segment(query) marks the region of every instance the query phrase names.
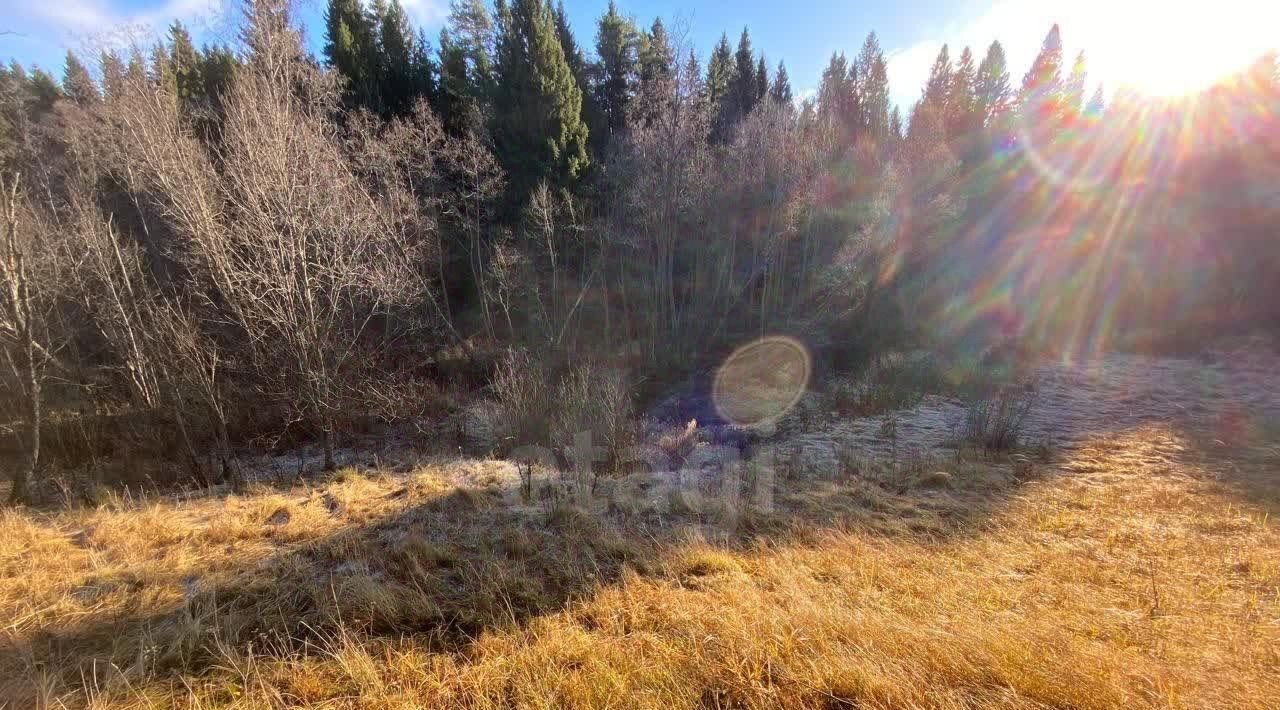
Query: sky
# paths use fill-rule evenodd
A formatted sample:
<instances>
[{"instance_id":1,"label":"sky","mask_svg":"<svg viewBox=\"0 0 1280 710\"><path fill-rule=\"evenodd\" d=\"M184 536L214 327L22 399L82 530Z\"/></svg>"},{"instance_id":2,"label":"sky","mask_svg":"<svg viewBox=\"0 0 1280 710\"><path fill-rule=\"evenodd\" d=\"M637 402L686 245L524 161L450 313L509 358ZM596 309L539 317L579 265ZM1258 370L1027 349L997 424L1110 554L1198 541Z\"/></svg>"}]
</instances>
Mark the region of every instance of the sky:
<instances>
[{"instance_id":1,"label":"sky","mask_svg":"<svg viewBox=\"0 0 1280 710\"><path fill-rule=\"evenodd\" d=\"M1240 69L1267 50L1280 49L1280 1L1274 0L917 0L862 0L855 2L797 2L785 0L621 0L618 7L644 28L660 15L670 32L694 45L703 63L723 31L735 47L742 28L748 26L755 50L765 52L771 73L780 58L785 61L795 93L802 98L815 93L822 70L834 50L855 56L868 32L875 30L888 57L892 97L906 111L917 98L940 47L948 42L953 61L965 44L973 47L977 62L996 38L1006 47L1013 84L1017 85L1052 24L1060 23L1068 63L1078 50L1086 51L1092 85L1101 82L1108 93L1123 85L1160 96L1189 92L1232 70ZM0 0L0 58L42 67L60 77L66 49L81 50L138 37L149 41L177 18L187 24L198 43L232 40L238 0ZM595 21L606 9L608 0L564 0L579 45L589 50L594 45ZM414 22L434 40L448 13L448 0L401 0ZM317 54L323 42L323 0L295 0L308 44Z\"/></svg>"}]
</instances>

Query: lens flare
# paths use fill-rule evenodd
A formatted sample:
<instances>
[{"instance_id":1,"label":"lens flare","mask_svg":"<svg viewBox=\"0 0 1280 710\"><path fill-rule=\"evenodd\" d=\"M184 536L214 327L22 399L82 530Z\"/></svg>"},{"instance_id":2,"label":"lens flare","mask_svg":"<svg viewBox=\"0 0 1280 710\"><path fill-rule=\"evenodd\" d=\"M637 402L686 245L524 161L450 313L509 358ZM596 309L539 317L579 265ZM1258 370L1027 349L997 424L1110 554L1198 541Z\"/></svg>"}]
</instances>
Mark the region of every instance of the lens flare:
<instances>
[{"instance_id":1,"label":"lens flare","mask_svg":"<svg viewBox=\"0 0 1280 710\"><path fill-rule=\"evenodd\" d=\"M811 358L805 346L793 338L782 336L768 336L739 347L729 356L717 371L712 390L713 400L718 414L727 421L744 426L761 426L775 421L793 407L804 393L811 374Z\"/></svg>"}]
</instances>

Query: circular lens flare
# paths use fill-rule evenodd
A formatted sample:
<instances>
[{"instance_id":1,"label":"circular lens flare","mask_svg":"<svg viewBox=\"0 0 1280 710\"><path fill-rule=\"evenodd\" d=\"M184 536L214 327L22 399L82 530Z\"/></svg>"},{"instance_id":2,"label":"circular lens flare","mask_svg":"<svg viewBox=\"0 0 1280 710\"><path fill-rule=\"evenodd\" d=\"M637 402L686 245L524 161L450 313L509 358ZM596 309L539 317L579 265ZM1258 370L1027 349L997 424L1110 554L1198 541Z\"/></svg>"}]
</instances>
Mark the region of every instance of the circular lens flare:
<instances>
[{"instance_id":1,"label":"circular lens flare","mask_svg":"<svg viewBox=\"0 0 1280 710\"><path fill-rule=\"evenodd\" d=\"M758 426L774 422L793 407L804 393L811 374L812 365L809 353L805 346L793 338L782 336L767 336L742 346L733 352L718 369L713 383L712 396L718 414L727 421L742 426Z\"/></svg>"}]
</instances>

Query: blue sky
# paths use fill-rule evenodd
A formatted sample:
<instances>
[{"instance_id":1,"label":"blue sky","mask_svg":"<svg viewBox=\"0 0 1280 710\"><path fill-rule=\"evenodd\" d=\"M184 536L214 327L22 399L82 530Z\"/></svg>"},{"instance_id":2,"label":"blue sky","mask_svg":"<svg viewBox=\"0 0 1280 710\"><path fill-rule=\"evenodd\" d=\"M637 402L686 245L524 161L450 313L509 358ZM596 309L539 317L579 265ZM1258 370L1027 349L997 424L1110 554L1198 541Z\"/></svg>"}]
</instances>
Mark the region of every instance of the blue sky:
<instances>
[{"instance_id":1,"label":"blue sky","mask_svg":"<svg viewBox=\"0 0 1280 710\"><path fill-rule=\"evenodd\" d=\"M735 43L744 24L749 27L755 49L765 51L771 70L779 59L785 60L796 94L813 91L833 49L855 54L868 32L875 29L889 58L893 98L906 109L917 96L941 43L950 42L953 59L964 44L971 44L979 57L993 39L1000 39L1009 54L1013 81L1017 84L1052 22L1061 23L1067 52L1085 48L1090 58L1091 81L1101 80L1110 90L1123 83L1163 93L1183 91L1247 62L1280 41L1280 3L1251 0L1217 0L1212 4L1156 0L864 0L860 2L789 2L785 0L718 0L692 3L675 0L630 0L618 6L646 28L656 15L695 45L703 62L722 31ZM0 0L0 30L14 33L0 36L0 59L15 58L27 65L37 64L60 76L65 50L153 37L177 17L189 26L198 41L221 41L233 37L237 0ZM605 10L608 0L565 0L578 42L588 49L594 44L595 19ZM448 0L401 0L412 17L434 39L447 14ZM305 26L309 45L317 52L323 39L320 21L324 0L298 0L298 17Z\"/></svg>"}]
</instances>

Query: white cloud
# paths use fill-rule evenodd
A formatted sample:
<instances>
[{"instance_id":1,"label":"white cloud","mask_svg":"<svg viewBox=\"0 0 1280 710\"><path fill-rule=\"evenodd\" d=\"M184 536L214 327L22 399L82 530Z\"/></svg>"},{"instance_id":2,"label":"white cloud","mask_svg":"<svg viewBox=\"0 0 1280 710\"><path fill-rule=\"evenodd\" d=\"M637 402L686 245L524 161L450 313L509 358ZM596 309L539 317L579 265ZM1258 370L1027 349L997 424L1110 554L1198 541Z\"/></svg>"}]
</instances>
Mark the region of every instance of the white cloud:
<instances>
[{"instance_id":1,"label":"white cloud","mask_svg":"<svg viewBox=\"0 0 1280 710\"><path fill-rule=\"evenodd\" d=\"M449 8L446 0L401 0L401 4L412 20L416 28L430 28L440 25L448 15Z\"/></svg>"},{"instance_id":2,"label":"white cloud","mask_svg":"<svg viewBox=\"0 0 1280 710\"><path fill-rule=\"evenodd\" d=\"M818 91L817 87L809 87L800 91L794 95L794 102L797 107L801 106L808 100L816 98Z\"/></svg>"},{"instance_id":3,"label":"white cloud","mask_svg":"<svg viewBox=\"0 0 1280 710\"><path fill-rule=\"evenodd\" d=\"M134 39L141 40L162 34L173 20L179 20L194 30L216 30L214 23L227 15L229 0L165 0L151 7L127 10L115 7L116 3L106 0L52 0L54 1L24 3L20 12L51 38L69 46L76 42L92 45L100 43L117 44Z\"/></svg>"}]
</instances>

